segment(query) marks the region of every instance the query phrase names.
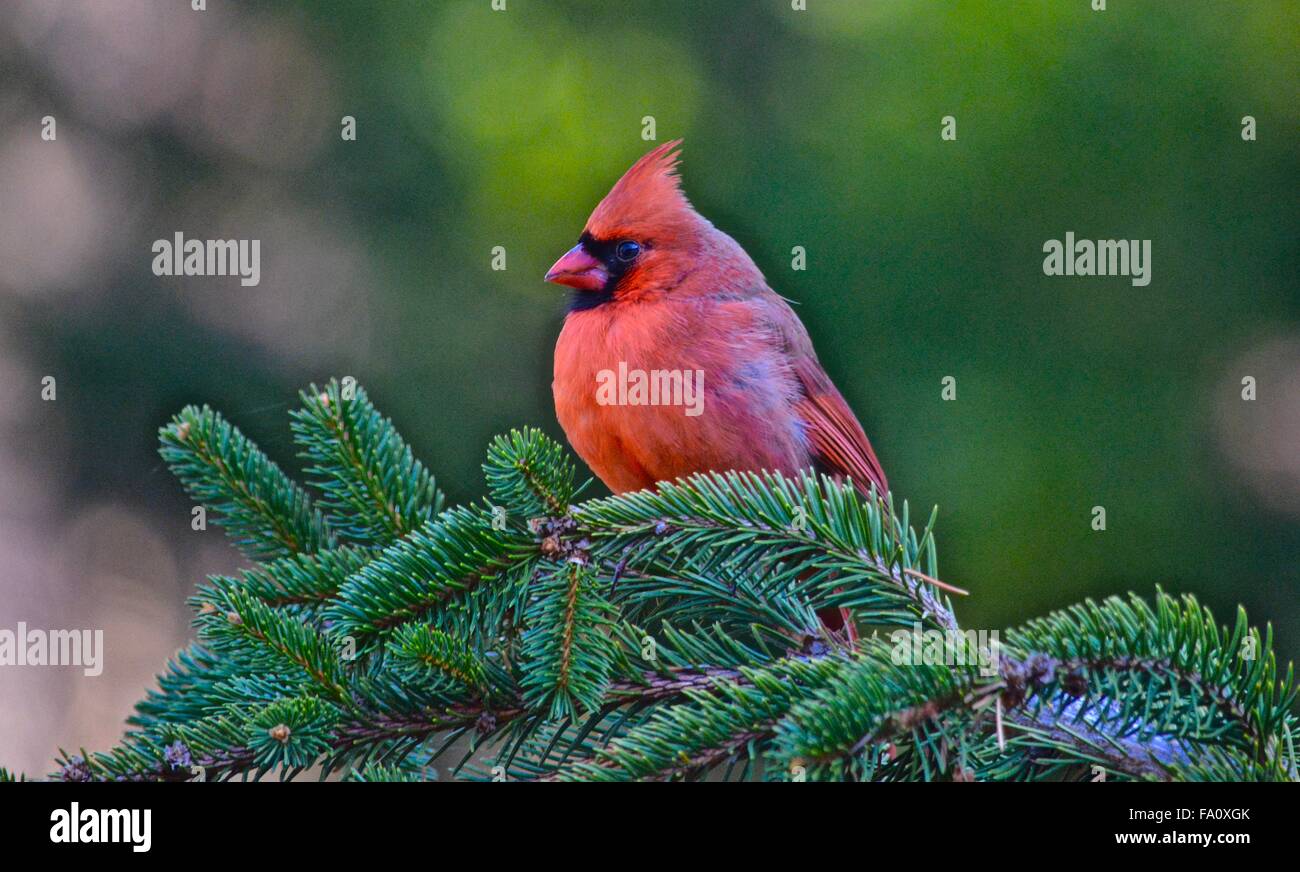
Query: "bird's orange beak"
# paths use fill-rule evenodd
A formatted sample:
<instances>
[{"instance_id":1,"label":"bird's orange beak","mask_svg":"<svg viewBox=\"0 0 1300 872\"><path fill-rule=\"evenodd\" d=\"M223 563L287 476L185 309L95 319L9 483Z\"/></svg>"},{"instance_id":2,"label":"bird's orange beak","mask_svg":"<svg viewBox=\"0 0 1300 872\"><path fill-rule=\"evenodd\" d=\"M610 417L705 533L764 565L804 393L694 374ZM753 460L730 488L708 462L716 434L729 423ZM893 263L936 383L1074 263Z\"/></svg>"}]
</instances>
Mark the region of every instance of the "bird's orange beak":
<instances>
[{"instance_id":1,"label":"bird's orange beak","mask_svg":"<svg viewBox=\"0 0 1300 872\"><path fill-rule=\"evenodd\" d=\"M568 286L579 290L590 291L599 290L605 286L609 275L602 263L584 250L581 244L576 245L555 262L545 276L545 281Z\"/></svg>"}]
</instances>

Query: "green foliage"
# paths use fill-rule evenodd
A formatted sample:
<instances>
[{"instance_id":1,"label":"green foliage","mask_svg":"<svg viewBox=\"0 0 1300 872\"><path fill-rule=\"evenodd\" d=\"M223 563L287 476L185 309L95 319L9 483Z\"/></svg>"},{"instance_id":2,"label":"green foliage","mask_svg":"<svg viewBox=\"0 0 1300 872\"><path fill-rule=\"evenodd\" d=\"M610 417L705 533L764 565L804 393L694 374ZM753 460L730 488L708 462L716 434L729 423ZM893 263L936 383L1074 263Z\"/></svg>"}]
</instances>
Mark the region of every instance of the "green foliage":
<instances>
[{"instance_id":1,"label":"green foliage","mask_svg":"<svg viewBox=\"0 0 1300 872\"><path fill-rule=\"evenodd\" d=\"M365 543L385 543L412 531L442 509L443 497L429 472L414 458L412 452L387 419L380 416L362 389L353 384L343 387L333 379L322 390L313 385L301 394L303 408L292 413L294 437L302 448L301 456L312 464L305 471L313 477L309 482L322 491L321 503L333 528L342 536Z\"/></svg>"},{"instance_id":2,"label":"green foliage","mask_svg":"<svg viewBox=\"0 0 1300 872\"><path fill-rule=\"evenodd\" d=\"M486 665L466 641L423 624L406 624L395 630L389 642L390 659L397 670L405 663L412 683L435 677L449 681L467 694L485 692L489 686Z\"/></svg>"},{"instance_id":3,"label":"green foliage","mask_svg":"<svg viewBox=\"0 0 1300 872\"><path fill-rule=\"evenodd\" d=\"M248 556L258 560L332 548L336 543L332 531L304 489L294 483L237 429L210 408L188 406L167 426L160 429L160 454L181 481L193 499L218 516L214 520L225 527L229 535Z\"/></svg>"},{"instance_id":4,"label":"green foliage","mask_svg":"<svg viewBox=\"0 0 1300 872\"><path fill-rule=\"evenodd\" d=\"M307 607L327 605L336 599L340 588L346 580L361 569L377 555L374 550L344 545L330 550L311 554L298 554L267 562L243 571L239 581L227 580L271 606L287 606L296 605Z\"/></svg>"},{"instance_id":5,"label":"green foliage","mask_svg":"<svg viewBox=\"0 0 1300 872\"><path fill-rule=\"evenodd\" d=\"M598 590L598 579L590 568L575 561L546 567L539 575L530 604L525 611L520 654L523 698L528 708L552 719L565 717L577 721L581 711L594 711L604 702L616 650L610 632L617 610Z\"/></svg>"},{"instance_id":6,"label":"green foliage","mask_svg":"<svg viewBox=\"0 0 1300 872\"><path fill-rule=\"evenodd\" d=\"M328 518L260 452L212 411L187 409L163 433L163 454L183 482L260 562L237 577L213 576L192 597L198 641L178 654L137 709L124 741L106 753L62 754L59 777L70 780L169 780L294 777L308 768L361 781L438 779L441 765L460 777L501 780L1086 780L1296 780L1294 689L1292 670L1278 667L1270 633L1250 628L1243 613L1226 629L1190 597L1091 601L1009 631L1001 643L962 631L938 580L933 513L919 534L888 497L873 500L827 478L746 473L706 473L646 491L573 504L574 466L559 446L534 429L495 439L485 465L490 501L443 510L432 479L360 390L346 400L335 382L307 392L293 423ZM850 609L859 635L829 632L816 616L828 607ZM942 656L915 656L937 638Z\"/></svg>"},{"instance_id":7,"label":"green foliage","mask_svg":"<svg viewBox=\"0 0 1300 872\"><path fill-rule=\"evenodd\" d=\"M536 541L517 526L494 529L492 510L473 506L449 509L385 550L341 585L337 601L326 611L338 632L367 638L453 603L485 582L494 580L499 573L538 555Z\"/></svg>"},{"instance_id":8,"label":"green foliage","mask_svg":"<svg viewBox=\"0 0 1300 872\"><path fill-rule=\"evenodd\" d=\"M780 624L786 633L815 632L818 625L811 607L851 607L863 623L909 625L919 617L928 623L950 624L951 605L909 572L937 573L937 554L930 526L919 536L908 525L906 503L901 518L892 509L863 499L851 485L804 473L796 482L774 473L731 473L693 476L677 483L663 483L657 491L643 491L589 502L574 508L574 519L591 536L593 553L611 560L625 560L641 572L631 572L626 583L632 594L635 614L686 613L736 621Z\"/></svg>"},{"instance_id":9,"label":"green foliage","mask_svg":"<svg viewBox=\"0 0 1300 872\"><path fill-rule=\"evenodd\" d=\"M395 766L387 766L380 764L371 764L361 768L351 771L347 777L348 781L363 782L417 782L425 780L420 773Z\"/></svg>"},{"instance_id":10,"label":"green foliage","mask_svg":"<svg viewBox=\"0 0 1300 872\"><path fill-rule=\"evenodd\" d=\"M1187 780L1216 780L1230 770L1235 780L1284 779L1294 775L1295 757L1289 746L1294 725L1295 689L1291 665L1282 677L1272 650L1271 628L1262 637L1240 609L1232 629L1218 626L1211 614L1188 595L1180 600L1159 593L1154 608L1140 598L1111 598L1099 604L1090 601L1008 632L1007 651L1027 666L1017 678L1031 698L1021 713L1026 728L1015 742L1025 767L1080 763L1107 769L1109 775L1124 776L1124 768L1140 767L1142 774L1166 773Z\"/></svg>"},{"instance_id":11,"label":"green foliage","mask_svg":"<svg viewBox=\"0 0 1300 872\"><path fill-rule=\"evenodd\" d=\"M525 428L495 438L489 447L483 468L492 499L513 515L528 518L545 515L558 516L566 511L575 492L575 469L572 461L560 445L533 428Z\"/></svg>"},{"instance_id":12,"label":"green foliage","mask_svg":"<svg viewBox=\"0 0 1300 872\"><path fill-rule=\"evenodd\" d=\"M827 685L802 699L774 726L775 739L771 759L788 771L799 765L809 780L881 780L950 778L967 766L971 747L982 743L973 706L989 688L977 688L976 675L967 670L932 664L896 664L884 646L867 644L858 656L837 670ZM903 737L909 739L909 757L900 762L890 758L891 742Z\"/></svg>"},{"instance_id":13,"label":"green foliage","mask_svg":"<svg viewBox=\"0 0 1300 872\"><path fill-rule=\"evenodd\" d=\"M682 691L683 702L661 708L648 721L627 731L589 760L579 761L561 771L561 780L665 780L696 777L721 764L741 760L746 767L758 756L762 745L770 742L775 723L797 702L829 682L843 665L837 658L827 657L807 660L789 659L765 668L741 668L736 678Z\"/></svg>"}]
</instances>

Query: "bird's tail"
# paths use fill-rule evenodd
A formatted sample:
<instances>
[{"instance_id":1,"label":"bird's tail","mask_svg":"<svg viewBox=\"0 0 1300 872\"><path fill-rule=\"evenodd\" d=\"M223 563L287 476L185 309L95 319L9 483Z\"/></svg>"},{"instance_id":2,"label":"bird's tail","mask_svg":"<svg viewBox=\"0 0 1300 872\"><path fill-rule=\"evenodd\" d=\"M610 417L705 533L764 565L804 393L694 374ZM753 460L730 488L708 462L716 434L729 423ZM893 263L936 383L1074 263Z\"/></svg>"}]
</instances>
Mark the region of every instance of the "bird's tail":
<instances>
[{"instance_id":1,"label":"bird's tail","mask_svg":"<svg viewBox=\"0 0 1300 872\"><path fill-rule=\"evenodd\" d=\"M833 633L839 635L847 640L850 645L856 643L858 636L857 631L852 619L852 613L848 608L842 608L829 607L817 610L817 614L823 625Z\"/></svg>"}]
</instances>

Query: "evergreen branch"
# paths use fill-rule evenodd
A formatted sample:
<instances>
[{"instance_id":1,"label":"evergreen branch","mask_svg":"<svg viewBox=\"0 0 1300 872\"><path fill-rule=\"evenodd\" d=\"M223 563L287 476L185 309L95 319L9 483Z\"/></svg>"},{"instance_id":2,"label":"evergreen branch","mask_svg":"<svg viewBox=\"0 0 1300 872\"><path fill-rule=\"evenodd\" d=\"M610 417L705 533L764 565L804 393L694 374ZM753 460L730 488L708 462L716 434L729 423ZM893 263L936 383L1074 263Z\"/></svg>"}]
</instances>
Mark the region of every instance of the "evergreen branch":
<instances>
[{"instance_id":1,"label":"evergreen branch","mask_svg":"<svg viewBox=\"0 0 1300 872\"><path fill-rule=\"evenodd\" d=\"M1119 742L1142 747L1154 766L1183 766L1204 744L1238 748L1251 760L1277 769L1282 751L1273 737L1290 726L1296 690L1291 672L1280 678L1269 639L1262 639L1240 611L1232 632L1218 626L1211 615L1189 596L1180 601L1158 591L1154 609L1137 597L1081 605L1034 622L1008 634L1011 659L1004 670L1008 686L1004 696L1011 708L1030 695L1035 719L1045 718L1047 727L1057 729L1063 721L1082 722Z\"/></svg>"},{"instance_id":2,"label":"evergreen branch","mask_svg":"<svg viewBox=\"0 0 1300 872\"><path fill-rule=\"evenodd\" d=\"M312 627L275 610L240 587L232 586L220 591L214 586L213 591L221 593L213 611L199 616L200 634L219 651L233 649L264 659L270 668L297 667L314 683L315 688L336 702L345 705L351 705L347 674L334 644ZM245 641L255 643L252 647L240 644Z\"/></svg>"},{"instance_id":3,"label":"evergreen branch","mask_svg":"<svg viewBox=\"0 0 1300 872\"><path fill-rule=\"evenodd\" d=\"M60 780L189 780L196 775L192 767L202 767L204 781L251 773L258 777L274 765L262 766L256 746L242 741L266 726L267 735L284 721L282 707L269 707L248 718L237 718L238 707L225 707L214 715L165 729L132 732L121 746L110 753L60 757ZM322 762L330 767L360 751L398 741L419 742L450 730L473 729L499 730L527 713L521 703L492 705L481 702L467 702L403 712L393 706L386 714L355 708L348 711L336 710L337 720L325 747L314 746L318 755L303 766ZM676 686L655 680L639 686L622 683L610 688L619 701L608 706L609 711L636 700L660 700L678 696L687 690L705 686L699 679L688 679ZM304 718L293 720L288 735L275 741L300 741L307 725ZM184 746L180 751L172 748L177 741Z\"/></svg>"},{"instance_id":4,"label":"evergreen branch","mask_svg":"<svg viewBox=\"0 0 1300 872\"><path fill-rule=\"evenodd\" d=\"M575 468L563 447L534 428L523 428L495 438L489 447L483 468L492 499L514 516L527 519L542 516L558 517L566 513L575 491Z\"/></svg>"},{"instance_id":5,"label":"evergreen branch","mask_svg":"<svg viewBox=\"0 0 1300 872\"><path fill-rule=\"evenodd\" d=\"M838 658L829 657L809 660L787 660L759 669L741 669L744 681L718 681L707 690L692 688L682 691L688 702L658 709L647 722L598 752L594 761L580 761L554 774L558 780L669 780L693 776L775 735L777 723L795 703L829 682L843 662Z\"/></svg>"},{"instance_id":6,"label":"evergreen branch","mask_svg":"<svg viewBox=\"0 0 1300 872\"><path fill-rule=\"evenodd\" d=\"M335 631L360 636L374 635L420 617L475 589L479 584L495 578L519 562L537 555L537 542L513 527L494 529L492 512L474 506L449 509L385 550L342 586L338 599L326 614L336 624Z\"/></svg>"},{"instance_id":7,"label":"evergreen branch","mask_svg":"<svg viewBox=\"0 0 1300 872\"><path fill-rule=\"evenodd\" d=\"M230 710L166 732L132 732L120 746L109 753L62 755L57 761L62 770L55 777L64 781L220 780L249 773L255 778L286 764L300 769L313 764L336 765L363 752L395 742L417 743L446 730L474 727L483 716L483 708L447 709L435 714L355 716L351 720L311 702L298 717L283 701L249 716L240 717L237 710ZM503 710L493 716L503 722L518 716L518 710ZM318 731L327 723L331 727L326 734ZM311 736L310 746L302 744Z\"/></svg>"},{"instance_id":8,"label":"evergreen branch","mask_svg":"<svg viewBox=\"0 0 1300 872\"><path fill-rule=\"evenodd\" d=\"M390 659L399 664L419 667L449 679L469 691L479 694L487 688L487 666L466 643L443 632L424 625L413 624L400 627L389 641Z\"/></svg>"},{"instance_id":9,"label":"evergreen branch","mask_svg":"<svg viewBox=\"0 0 1300 872\"><path fill-rule=\"evenodd\" d=\"M731 565L762 573L768 590L786 586L797 594L816 596L816 605L844 605L859 610L873 623L910 625L917 617L945 629L957 629L950 605L924 581L908 574L907 570L934 572L934 545L928 531L920 538L906 525L906 505L901 519L885 504L863 500L853 486L805 473L794 481L776 473L704 473L671 483L661 483L656 491L643 491L587 502L573 509L579 532L592 540L591 553L607 565L628 562L661 562L671 572L684 560L691 560L694 570L707 576Z\"/></svg>"},{"instance_id":10,"label":"evergreen branch","mask_svg":"<svg viewBox=\"0 0 1300 872\"><path fill-rule=\"evenodd\" d=\"M65 780L290 779L310 767L356 780L425 780L432 762L454 748L461 756L452 773L474 777L492 759L492 776L532 780L832 779L861 781L1082 779L1104 774L1135 780L1297 780L1294 671L1278 667L1270 634L1250 627L1243 613L1226 629L1190 597L1091 601L1008 632L1006 645L986 650L960 631L935 568L934 513L919 534L903 510L824 477L745 473L703 474L643 492L573 504L573 465L559 445L530 429L494 441L485 466L492 502L441 511L433 480L363 394L348 398L332 383L307 393L293 423L327 517L252 444L209 409L186 408L162 433L162 454L194 495L207 502L258 563L235 577L211 576L194 597L200 642L180 652L138 707L124 740L109 752L59 757ZM957 659L915 662L910 651L871 638L855 642L825 630L817 616L825 608L848 608L860 624L925 628L957 642ZM335 546L333 531L362 545Z\"/></svg>"},{"instance_id":11,"label":"evergreen branch","mask_svg":"<svg viewBox=\"0 0 1300 872\"><path fill-rule=\"evenodd\" d=\"M414 456L389 419L382 417L359 386L346 391L333 379L322 390L313 385L301 394L304 407L291 413L293 435L302 448L301 456L311 463L307 470L324 495L321 502L328 512L329 521L340 534L357 541L384 544L412 532L442 509L443 497L431 475Z\"/></svg>"},{"instance_id":12,"label":"evergreen branch","mask_svg":"<svg viewBox=\"0 0 1300 872\"><path fill-rule=\"evenodd\" d=\"M599 707L608 687L615 653L611 635L616 609L596 590L594 577L587 568L574 561L545 568L534 590L534 600L526 612L521 654L522 684L525 702L535 711L544 711L552 719L567 716L576 721L580 709L591 711Z\"/></svg>"},{"instance_id":13,"label":"evergreen branch","mask_svg":"<svg viewBox=\"0 0 1300 872\"><path fill-rule=\"evenodd\" d=\"M294 606L323 606L337 598L339 589L348 577L364 568L378 553L374 550L349 546L342 546L313 554L298 554L276 560L242 571L240 580L223 577L223 584L241 587L270 607ZM191 601L197 610L208 604L202 589Z\"/></svg>"},{"instance_id":14,"label":"evergreen branch","mask_svg":"<svg viewBox=\"0 0 1300 872\"><path fill-rule=\"evenodd\" d=\"M426 780L417 773L395 766L387 766L380 764L371 764L352 771L345 780L359 782L420 782Z\"/></svg>"},{"instance_id":15,"label":"evergreen branch","mask_svg":"<svg viewBox=\"0 0 1300 872\"><path fill-rule=\"evenodd\" d=\"M627 681L612 683L608 696L612 700L659 700L672 698L690 691L711 689L722 681L742 684L746 682L745 674L738 670L711 666L674 670L668 675L651 672L643 673L640 684Z\"/></svg>"},{"instance_id":16,"label":"evergreen branch","mask_svg":"<svg viewBox=\"0 0 1300 872\"><path fill-rule=\"evenodd\" d=\"M895 741L907 744L912 755L911 766L923 769L928 781L941 772L957 776L951 760L962 761L981 740L982 711L1000 688L996 681L983 680L973 665L978 662L975 650L961 650L952 665L913 662L883 642L866 640L850 656L839 659L840 667L822 687L796 703L777 725L769 758L775 767L793 772L798 768L806 779L874 780L884 773L878 772L882 750L896 755Z\"/></svg>"},{"instance_id":17,"label":"evergreen branch","mask_svg":"<svg viewBox=\"0 0 1300 872\"><path fill-rule=\"evenodd\" d=\"M195 500L218 515L213 521L225 527L234 542L253 559L273 558L334 547L334 538L327 522L312 505L310 497L238 430L209 408L188 406L160 431L160 454Z\"/></svg>"}]
</instances>

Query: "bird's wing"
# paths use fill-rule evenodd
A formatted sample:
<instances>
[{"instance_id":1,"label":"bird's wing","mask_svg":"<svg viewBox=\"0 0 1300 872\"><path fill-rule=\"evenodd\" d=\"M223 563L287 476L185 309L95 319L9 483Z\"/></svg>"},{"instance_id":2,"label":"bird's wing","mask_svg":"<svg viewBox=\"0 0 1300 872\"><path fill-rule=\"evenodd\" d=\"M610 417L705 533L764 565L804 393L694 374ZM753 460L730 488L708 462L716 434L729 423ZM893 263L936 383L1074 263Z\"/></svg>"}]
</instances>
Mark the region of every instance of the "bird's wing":
<instances>
[{"instance_id":1,"label":"bird's wing","mask_svg":"<svg viewBox=\"0 0 1300 872\"><path fill-rule=\"evenodd\" d=\"M868 494L873 483L879 495L888 493L888 484L880 463L863 429L848 405L814 357L795 362L795 371L804 389L804 397L796 403L797 412L805 423L810 447L816 465L828 474L849 476L863 494Z\"/></svg>"},{"instance_id":2,"label":"bird's wing","mask_svg":"<svg viewBox=\"0 0 1300 872\"><path fill-rule=\"evenodd\" d=\"M837 477L846 475L865 496L873 485L881 496L888 492L887 480L880 463L860 423L819 362L806 331L792 309L773 292L763 302L781 337L784 352L801 390L801 395L795 398L795 412L803 422L814 465L822 472Z\"/></svg>"}]
</instances>

